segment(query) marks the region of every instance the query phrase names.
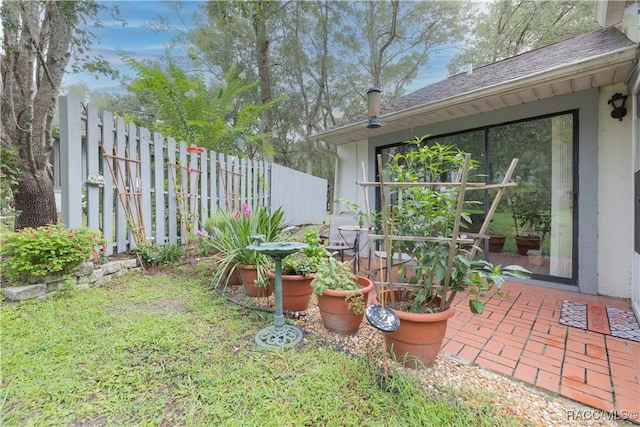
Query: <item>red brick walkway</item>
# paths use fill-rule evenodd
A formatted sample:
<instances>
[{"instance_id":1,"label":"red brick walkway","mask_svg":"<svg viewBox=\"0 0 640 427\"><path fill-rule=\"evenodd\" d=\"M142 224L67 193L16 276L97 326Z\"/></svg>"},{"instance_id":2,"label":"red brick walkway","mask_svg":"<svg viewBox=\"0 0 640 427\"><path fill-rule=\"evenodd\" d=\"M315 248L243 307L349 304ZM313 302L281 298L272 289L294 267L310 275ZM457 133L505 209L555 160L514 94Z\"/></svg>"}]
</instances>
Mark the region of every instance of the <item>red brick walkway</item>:
<instances>
[{"instance_id":1,"label":"red brick walkway","mask_svg":"<svg viewBox=\"0 0 640 427\"><path fill-rule=\"evenodd\" d=\"M468 297L460 293L456 298L456 314L449 322L442 351L457 359L472 363L534 385L586 405L606 411L616 411L618 415L639 423L638 411L640 407L640 343L558 324L564 299L585 303L597 304L629 310L629 304L626 300L588 295L525 284L507 283L501 288L507 295L503 297L493 296L486 303L485 312L481 315L472 315L468 308Z\"/></svg>"}]
</instances>

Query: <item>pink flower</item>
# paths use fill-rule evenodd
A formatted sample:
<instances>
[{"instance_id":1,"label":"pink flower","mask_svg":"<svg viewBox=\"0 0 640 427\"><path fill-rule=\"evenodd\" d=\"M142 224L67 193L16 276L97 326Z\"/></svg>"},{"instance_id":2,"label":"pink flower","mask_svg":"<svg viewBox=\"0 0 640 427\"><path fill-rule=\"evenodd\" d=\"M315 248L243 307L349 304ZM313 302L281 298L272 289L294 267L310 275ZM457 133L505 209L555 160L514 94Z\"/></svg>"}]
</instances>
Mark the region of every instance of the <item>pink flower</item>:
<instances>
[{"instance_id":1,"label":"pink flower","mask_svg":"<svg viewBox=\"0 0 640 427\"><path fill-rule=\"evenodd\" d=\"M189 173L194 173L195 171L196 170L192 167L189 167Z\"/></svg>"},{"instance_id":2,"label":"pink flower","mask_svg":"<svg viewBox=\"0 0 640 427\"><path fill-rule=\"evenodd\" d=\"M207 234L205 231L201 230L197 230L196 233L196 235L200 237L204 237L208 235Z\"/></svg>"},{"instance_id":3,"label":"pink flower","mask_svg":"<svg viewBox=\"0 0 640 427\"><path fill-rule=\"evenodd\" d=\"M251 210L250 212L249 207L247 203L245 201L242 205L243 213L245 217L249 217L251 214Z\"/></svg>"}]
</instances>

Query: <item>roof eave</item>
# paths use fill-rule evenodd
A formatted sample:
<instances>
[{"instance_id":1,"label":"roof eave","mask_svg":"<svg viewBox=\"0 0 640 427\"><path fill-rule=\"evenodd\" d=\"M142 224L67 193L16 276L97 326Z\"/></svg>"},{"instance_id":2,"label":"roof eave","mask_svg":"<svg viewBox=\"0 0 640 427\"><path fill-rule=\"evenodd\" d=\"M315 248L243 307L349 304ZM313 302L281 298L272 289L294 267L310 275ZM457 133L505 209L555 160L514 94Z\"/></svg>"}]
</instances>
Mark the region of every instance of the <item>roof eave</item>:
<instances>
[{"instance_id":1,"label":"roof eave","mask_svg":"<svg viewBox=\"0 0 640 427\"><path fill-rule=\"evenodd\" d=\"M387 114L381 116L381 122L386 123L412 116L428 113L443 108L466 103L498 94L507 94L512 91L571 78L609 68L613 68L622 63L637 59L637 46L633 45L576 63L554 67L541 72L510 80L428 103ZM325 141L338 145L353 142L344 136L356 129L361 130L365 122L356 122L313 135L310 139ZM386 134L384 127L369 130L369 137Z\"/></svg>"}]
</instances>

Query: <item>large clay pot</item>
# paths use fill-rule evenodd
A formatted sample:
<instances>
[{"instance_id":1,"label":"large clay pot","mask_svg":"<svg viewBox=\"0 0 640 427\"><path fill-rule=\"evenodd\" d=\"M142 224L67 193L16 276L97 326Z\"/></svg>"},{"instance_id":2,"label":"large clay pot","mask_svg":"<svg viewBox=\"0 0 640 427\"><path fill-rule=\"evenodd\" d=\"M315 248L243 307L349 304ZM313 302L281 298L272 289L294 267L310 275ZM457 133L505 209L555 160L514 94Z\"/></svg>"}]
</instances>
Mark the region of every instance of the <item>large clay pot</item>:
<instances>
[{"instance_id":1,"label":"large clay pot","mask_svg":"<svg viewBox=\"0 0 640 427\"><path fill-rule=\"evenodd\" d=\"M262 297L267 297L273 294L274 288L271 284L264 288L260 288L255 286L255 281L258 275L257 272L257 267L254 265L246 265L240 264L236 268L239 272L240 277L246 296L257 298Z\"/></svg>"},{"instance_id":2,"label":"large clay pot","mask_svg":"<svg viewBox=\"0 0 640 427\"><path fill-rule=\"evenodd\" d=\"M394 309L400 320L400 325L397 330L383 334L387 352L393 359L405 367L415 369L432 366L440 350L446 332L447 322L456 312L452 305L447 310L436 313L413 313ZM399 290L394 290L397 299ZM374 303L378 302L374 295Z\"/></svg>"},{"instance_id":3,"label":"large clay pot","mask_svg":"<svg viewBox=\"0 0 640 427\"><path fill-rule=\"evenodd\" d=\"M228 277L228 280L227 285L230 286L238 286L242 285L242 281L240 277L239 271L240 270L236 267L233 271Z\"/></svg>"},{"instance_id":4,"label":"large clay pot","mask_svg":"<svg viewBox=\"0 0 640 427\"><path fill-rule=\"evenodd\" d=\"M517 248L519 255L527 256L529 250L540 250L540 245L541 239L538 237L521 237L517 236L516 239Z\"/></svg>"},{"instance_id":5,"label":"large clay pot","mask_svg":"<svg viewBox=\"0 0 640 427\"><path fill-rule=\"evenodd\" d=\"M506 236L500 235L491 235L489 241L489 251L492 252L502 252L506 240Z\"/></svg>"},{"instance_id":6,"label":"large clay pot","mask_svg":"<svg viewBox=\"0 0 640 427\"><path fill-rule=\"evenodd\" d=\"M226 265L224 275L221 281L220 286L238 286L242 285L239 273L239 269L235 266L230 263ZM212 258L217 265L222 261L222 256L218 254L213 254Z\"/></svg>"},{"instance_id":7,"label":"large clay pot","mask_svg":"<svg viewBox=\"0 0 640 427\"><path fill-rule=\"evenodd\" d=\"M306 310L312 294L312 290L311 283L314 278L313 274L305 276L301 275L282 275L282 298L283 310L294 311L304 311ZM271 281L271 286L275 287L275 273L270 270L267 274Z\"/></svg>"},{"instance_id":8,"label":"large clay pot","mask_svg":"<svg viewBox=\"0 0 640 427\"><path fill-rule=\"evenodd\" d=\"M347 296L352 294L358 291L325 290L324 295L317 296L318 306L324 327L328 330L343 335L351 335L356 333L362 321L364 314L364 309L361 313L355 314L348 306ZM368 295L374 288L373 282L368 278L361 276L356 277L357 282L361 287L360 291L364 296L364 300L365 306L368 299Z\"/></svg>"}]
</instances>

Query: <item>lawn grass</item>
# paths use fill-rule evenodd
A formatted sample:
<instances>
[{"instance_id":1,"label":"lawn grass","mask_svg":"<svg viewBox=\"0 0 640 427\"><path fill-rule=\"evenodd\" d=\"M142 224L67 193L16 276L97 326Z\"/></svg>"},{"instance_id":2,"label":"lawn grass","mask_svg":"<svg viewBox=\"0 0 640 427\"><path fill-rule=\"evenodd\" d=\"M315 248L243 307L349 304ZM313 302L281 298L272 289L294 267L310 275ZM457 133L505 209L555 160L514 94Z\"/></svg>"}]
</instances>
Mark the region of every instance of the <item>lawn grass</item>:
<instances>
[{"instance_id":1,"label":"lawn grass","mask_svg":"<svg viewBox=\"0 0 640 427\"><path fill-rule=\"evenodd\" d=\"M471 426L522 425L522 420L512 419L492 405L488 396L457 395L454 390L423 390L413 375L394 375L398 393L383 392L375 383L376 364L367 358L352 357L325 344L318 337L306 337L303 345L295 349L277 351L260 349L253 342L256 332L273 322L271 314L241 308L217 296L207 287L206 263L169 268L153 275L130 274L100 287L82 291L68 291L47 300L26 302L0 307L2 382L0 392L0 424L4 426L45 425L316 426Z\"/></svg>"}]
</instances>

